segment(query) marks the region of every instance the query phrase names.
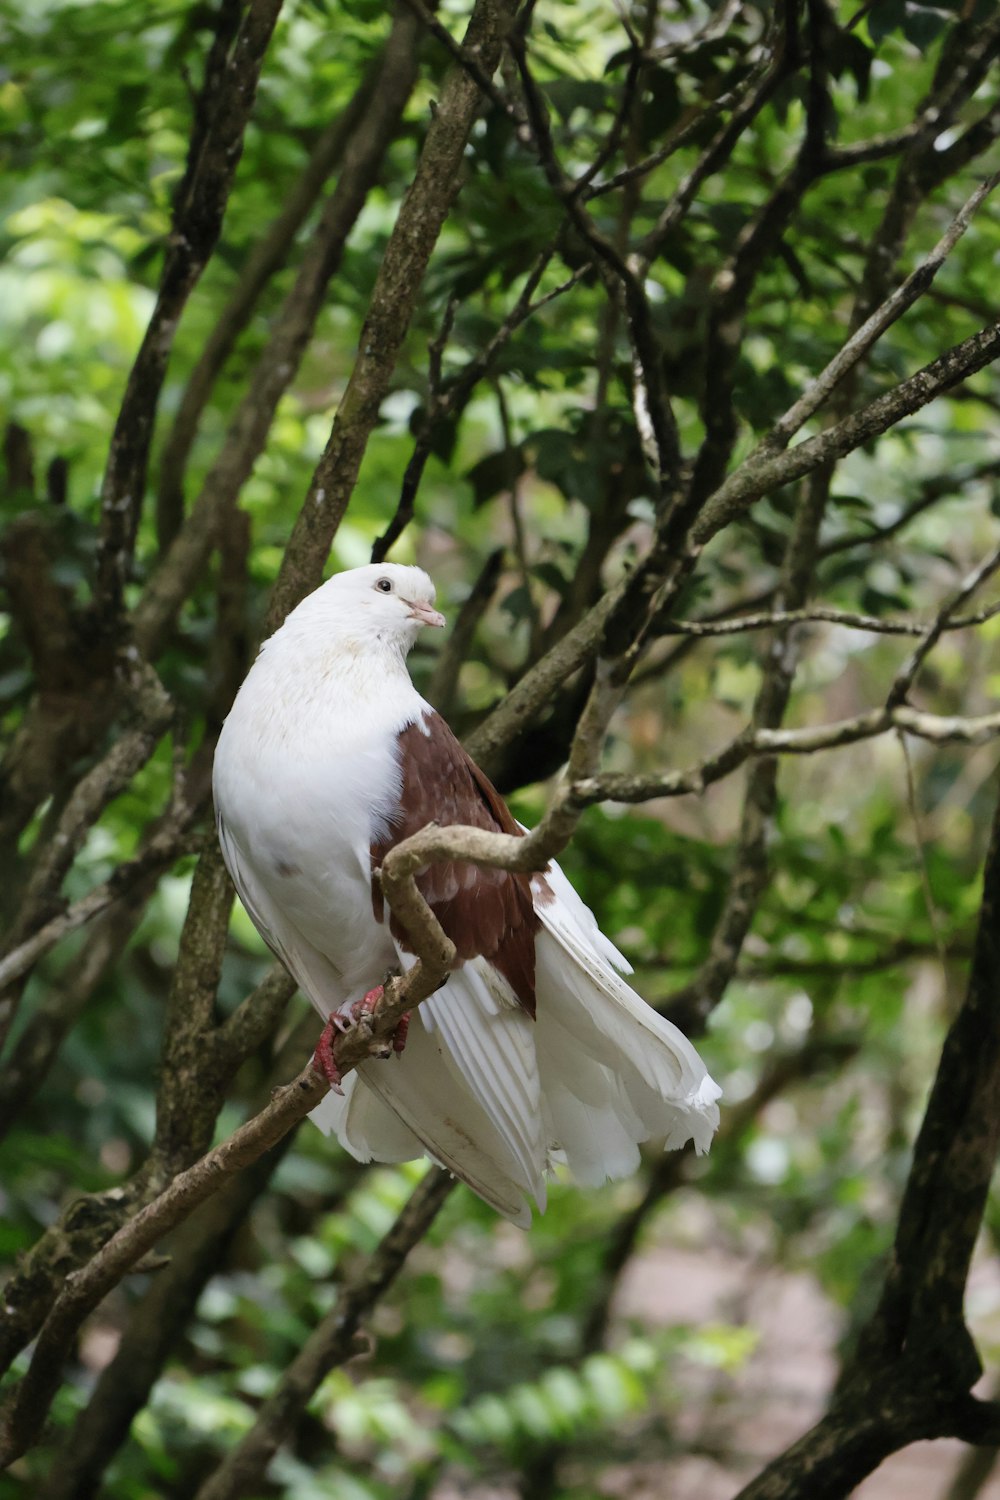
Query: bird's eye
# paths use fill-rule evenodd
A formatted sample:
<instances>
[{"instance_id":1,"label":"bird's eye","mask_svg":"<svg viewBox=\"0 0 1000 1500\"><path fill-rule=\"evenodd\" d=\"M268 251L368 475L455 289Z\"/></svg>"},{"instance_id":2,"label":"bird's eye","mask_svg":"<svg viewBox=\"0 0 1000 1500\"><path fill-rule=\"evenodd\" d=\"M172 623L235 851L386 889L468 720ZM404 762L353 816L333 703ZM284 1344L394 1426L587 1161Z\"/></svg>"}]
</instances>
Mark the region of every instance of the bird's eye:
<instances>
[{"instance_id":1,"label":"bird's eye","mask_svg":"<svg viewBox=\"0 0 1000 1500\"><path fill-rule=\"evenodd\" d=\"M379 591L385 593L389 593L393 591L393 585L390 579L384 577L376 580L374 587Z\"/></svg>"}]
</instances>

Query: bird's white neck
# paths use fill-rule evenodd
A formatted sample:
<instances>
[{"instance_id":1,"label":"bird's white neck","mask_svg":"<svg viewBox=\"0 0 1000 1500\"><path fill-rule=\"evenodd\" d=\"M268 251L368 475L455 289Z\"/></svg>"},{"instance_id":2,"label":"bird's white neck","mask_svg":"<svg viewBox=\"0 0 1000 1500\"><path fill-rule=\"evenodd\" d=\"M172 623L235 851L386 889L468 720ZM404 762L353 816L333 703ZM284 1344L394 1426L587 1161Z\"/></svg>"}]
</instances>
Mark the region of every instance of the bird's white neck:
<instances>
[{"instance_id":1,"label":"bird's white neck","mask_svg":"<svg viewBox=\"0 0 1000 1500\"><path fill-rule=\"evenodd\" d=\"M316 622L291 619L264 644L233 709L263 714L271 731L297 737L322 729L323 735L346 740L371 737L404 727L421 713L425 705L413 685L407 670L403 646L398 637L363 636L342 625L338 630L316 629Z\"/></svg>"}]
</instances>

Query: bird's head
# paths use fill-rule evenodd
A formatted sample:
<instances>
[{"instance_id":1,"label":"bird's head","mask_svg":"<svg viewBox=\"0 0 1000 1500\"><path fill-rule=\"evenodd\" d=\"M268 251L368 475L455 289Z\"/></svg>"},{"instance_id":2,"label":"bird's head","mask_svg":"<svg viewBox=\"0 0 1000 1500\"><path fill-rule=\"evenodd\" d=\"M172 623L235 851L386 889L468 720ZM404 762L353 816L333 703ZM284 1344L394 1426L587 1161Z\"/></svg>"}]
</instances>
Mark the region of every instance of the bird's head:
<instances>
[{"instance_id":1,"label":"bird's head","mask_svg":"<svg viewBox=\"0 0 1000 1500\"><path fill-rule=\"evenodd\" d=\"M434 608L435 587L428 575L419 567L383 562L340 572L325 583L312 597L328 619L334 617L341 621L354 639L396 647L406 655L422 626L444 627L445 617Z\"/></svg>"}]
</instances>

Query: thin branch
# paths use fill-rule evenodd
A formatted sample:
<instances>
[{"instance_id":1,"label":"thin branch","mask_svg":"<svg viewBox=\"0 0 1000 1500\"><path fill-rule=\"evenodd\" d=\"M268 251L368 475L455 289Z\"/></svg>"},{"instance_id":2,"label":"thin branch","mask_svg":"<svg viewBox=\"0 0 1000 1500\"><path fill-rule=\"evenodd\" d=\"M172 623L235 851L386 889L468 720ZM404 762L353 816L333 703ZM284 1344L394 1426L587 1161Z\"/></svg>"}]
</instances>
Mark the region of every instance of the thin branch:
<instances>
[{"instance_id":1,"label":"thin branch","mask_svg":"<svg viewBox=\"0 0 1000 1500\"><path fill-rule=\"evenodd\" d=\"M430 378L428 400L415 447L405 470L396 511L386 530L373 544L371 561L381 562L412 518L416 497L426 464L433 449L434 440L444 423L451 421L464 410L478 383L489 370L496 356L517 329L530 317L571 288L591 270L589 264L582 265L568 278L538 298L533 295L555 251L554 245L542 252L528 276L516 302L485 346L469 360L446 387L442 381L439 361L443 352L442 335L447 336L448 317L429 349ZM438 361L436 378L433 370Z\"/></svg>"},{"instance_id":2,"label":"thin branch","mask_svg":"<svg viewBox=\"0 0 1000 1500\"><path fill-rule=\"evenodd\" d=\"M769 982L776 978L806 976L826 976L846 979L860 975L876 973L905 964L916 958L939 956L938 943L919 942L906 938L889 943L882 951L866 957L849 957L842 960L788 958L779 954L772 958L743 960L737 966L736 974L744 983ZM947 951L954 957L968 957L971 951L969 943L946 939Z\"/></svg>"},{"instance_id":3,"label":"thin branch","mask_svg":"<svg viewBox=\"0 0 1000 1500\"><path fill-rule=\"evenodd\" d=\"M382 562L393 545L413 518L416 495L426 462L430 455L435 432L447 410L447 399L442 388L444 351L451 336L458 305L457 298L450 298L438 332L428 345L428 369L427 396L416 445L405 472L396 511L385 531L372 545L371 563Z\"/></svg>"},{"instance_id":4,"label":"thin branch","mask_svg":"<svg viewBox=\"0 0 1000 1500\"><path fill-rule=\"evenodd\" d=\"M907 804L917 854L924 904L944 982L947 990L947 950L942 929L941 918L934 896L925 840L920 817L915 776L909 745L905 735L899 732L898 739L904 766Z\"/></svg>"},{"instance_id":5,"label":"thin branch","mask_svg":"<svg viewBox=\"0 0 1000 1500\"><path fill-rule=\"evenodd\" d=\"M694 136L703 134L706 126L731 109L739 109L770 71L774 60L765 43L761 57L744 79L702 108L687 111L680 121L668 134L662 145L645 157L621 169L612 177L588 187L585 196L588 202L636 181L662 165L686 145ZM721 137L724 131L710 144L695 170L702 169L708 177L725 163L719 154ZM745 119L739 133L749 124L757 110L753 109ZM690 178L685 180L689 193L692 185ZM687 208L693 200L694 192L686 201ZM693 184L695 192L704 177ZM729 148L739 139L738 133L733 139Z\"/></svg>"},{"instance_id":6,"label":"thin branch","mask_svg":"<svg viewBox=\"0 0 1000 1500\"><path fill-rule=\"evenodd\" d=\"M530 143L530 131L527 122L516 101L508 97L495 83L490 69L483 65L481 43L466 36L465 42L458 42L422 0L404 0L422 24L448 52L454 61L475 83L480 91L499 111L513 122L523 145Z\"/></svg>"},{"instance_id":7,"label":"thin branch","mask_svg":"<svg viewBox=\"0 0 1000 1500\"><path fill-rule=\"evenodd\" d=\"M1000 470L1000 459L991 459L977 465L951 469L945 474L936 475L920 483L917 498L902 509L893 521L883 525L875 526L864 532L850 534L825 542L821 550L821 558L825 559L869 544L888 540L907 527L912 521L943 500L958 495L983 479L996 477ZM979 393L955 391L951 399L959 399L964 395L974 396Z\"/></svg>"},{"instance_id":8,"label":"thin branch","mask_svg":"<svg viewBox=\"0 0 1000 1500\"><path fill-rule=\"evenodd\" d=\"M453 704L461 667L468 657L476 629L492 598L503 567L504 551L499 547L488 555L467 597L463 602L446 641L437 659L427 690L428 699L444 717L448 717Z\"/></svg>"},{"instance_id":9,"label":"thin branch","mask_svg":"<svg viewBox=\"0 0 1000 1500\"><path fill-rule=\"evenodd\" d=\"M685 218L701 186L725 164L741 137L772 96L793 65L794 57L789 45L790 27L796 8L793 0L787 0L787 5L775 7L770 34L765 43L761 59L740 90L731 117L707 146L696 164L679 185L658 218L657 223L638 246L638 258L642 268L647 268L660 252L670 236Z\"/></svg>"},{"instance_id":10,"label":"thin branch","mask_svg":"<svg viewBox=\"0 0 1000 1500\"><path fill-rule=\"evenodd\" d=\"M939 716L902 705L892 709L884 706L828 725L788 730L761 729L744 731L721 751L685 771L656 774L607 773L577 781L570 788L569 797L572 803L587 806L604 801L635 803L659 798L701 794L707 787L729 775L749 759L771 755L807 755L874 738L898 729L936 744L956 743L976 746L1000 736L1000 712L976 717Z\"/></svg>"},{"instance_id":11,"label":"thin branch","mask_svg":"<svg viewBox=\"0 0 1000 1500\"><path fill-rule=\"evenodd\" d=\"M778 454L768 455L755 451L724 480L706 504L691 528L692 545L700 547L762 495L784 486L821 465L844 456L990 364L1000 355L1000 320L955 345L917 372L829 429Z\"/></svg>"},{"instance_id":12,"label":"thin branch","mask_svg":"<svg viewBox=\"0 0 1000 1500\"><path fill-rule=\"evenodd\" d=\"M139 855L118 865L108 878L40 928L0 959L0 990L30 970L38 960L58 942L78 930L126 896L134 884L154 872L161 873L196 846L199 836L190 831L200 809L182 803Z\"/></svg>"},{"instance_id":13,"label":"thin branch","mask_svg":"<svg viewBox=\"0 0 1000 1500\"><path fill-rule=\"evenodd\" d=\"M636 103L645 59L636 44L637 39L630 37L632 48L627 71L619 102L610 126L599 149L585 170L575 181L574 191L578 195L587 196L587 190L598 174L617 152ZM620 11L619 18L627 32L630 28L626 12ZM647 15L653 15L653 6L648 6Z\"/></svg>"},{"instance_id":14,"label":"thin branch","mask_svg":"<svg viewBox=\"0 0 1000 1500\"><path fill-rule=\"evenodd\" d=\"M735 393L746 315L753 289L769 255L774 251L808 191L826 172L825 136L831 105L824 35L825 11L815 0L807 0L808 33L810 38L805 126L794 162L735 238L733 249L712 281L703 354L704 380L698 403L705 431L694 462L682 513L693 517L724 476L737 440L738 426Z\"/></svg>"},{"instance_id":15,"label":"thin branch","mask_svg":"<svg viewBox=\"0 0 1000 1500\"><path fill-rule=\"evenodd\" d=\"M647 413L655 441L655 465L658 479L671 494L678 483L681 459L678 428L663 377L661 354L643 281L615 246L601 233L560 164L552 136L546 104L531 71L523 38L514 32L509 43L517 63L524 92L533 142L550 185L566 208L572 222L590 246L610 285L618 287L624 300L640 380L639 385L642 412Z\"/></svg>"},{"instance_id":16,"label":"thin branch","mask_svg":"<svg viewBox=\"0 0 1000 1500\"><path fill-rule=\"evenodd\" d=\"M59 890L85 838L106 806L127 786L139 769L147 763L173 716L175 708L155 673L143 664L129 661L121 691L134 695L130 705L135 722L114 741L103 758L82 777L61 810L52 833L39 841L27 886L16 917L5 941L16 950L59 906ZM0 981L0 1049L4 1045L19 1004L23 986Z\"/></svg>"},{"instance_id":17,"label":"thin branch","mask_svg":"<svg viewBox=\"0 0 1000 1500\"><path fill-rule=\"evenodd\" d=\"M778 761L772 757L756 757L747 777L732 865L725 894L704 961L691 981L671 997L665 1009L672 1019L690 1034L701 1030L728 987L770 879L773 828L778 788ZM811 592L817 564L820 530L830 495L826 473L818 471L811 476L797 508L782 567L778 591L779 601L795 608L803 605ZM801 645L791 627L779 627L761 652L761 682L753 705L752 726L753 731L778 730L788 709Z\"/></svg>"},{"instance_id":18,"label":"thin branch","mask_svg":"<svg viewBox=\"0 0 1000 1500\"><path fill-rule=\"evenodd\" d=\"M1000 566L1000 546L972 571L952 597L941 609L936 618L895 679L887 701L890 708L905 702L912 688L918 673L928 655L948 627L949 622L954 614Z\"/></svg>"},{"instance_id":19,"label":"thin branch","mask_svg":"<svg viewBox=\"0 0 1000 1500\"><path fill-rule=\"evenodd\" d=\"M931 626L927 623L916 620L896 619L822 606L815 606L794 610L782 610L766 613L738 615L729 618L697 620L671 619L662 623L658 632L664 636L680 635L698 638L735 635L782 626L815 623L825 623L875 634L910 636L925 636ZM940 630L944 633L977 627L1000 614L1000 601L971 614L953 617L942 623Z\"/></svg>"},{"instance_id":20,"label":"thin branch","mask_svg":"<svg viewBox=\"0 0 1000 1500\"><path fill-rule=\"evenodd\" d=\"M141 918L160 872L156 869L136 884L90 933L82 951L65 968L24 1023L0 1071L0 1141L5 1137L45 1080L63 1042L91 998L119 960Z\"/></svg>"},{"instance_id":21,"label":"thin branch","mask_svg":"<svg viewBox=\"0 0 1000 1500\"><path fill-rule=\"evenodd\" d=\"M122 683L122 691L135 722L114 741L106 755L81 778L66 802L51 837L36 853L17 926L20 931L28 931L59 889L87 833L107 805L120 794L149 759L174 716L174 706L156 674L142 663L129 662L128 680Z\"/></svg>"}]
</instances>

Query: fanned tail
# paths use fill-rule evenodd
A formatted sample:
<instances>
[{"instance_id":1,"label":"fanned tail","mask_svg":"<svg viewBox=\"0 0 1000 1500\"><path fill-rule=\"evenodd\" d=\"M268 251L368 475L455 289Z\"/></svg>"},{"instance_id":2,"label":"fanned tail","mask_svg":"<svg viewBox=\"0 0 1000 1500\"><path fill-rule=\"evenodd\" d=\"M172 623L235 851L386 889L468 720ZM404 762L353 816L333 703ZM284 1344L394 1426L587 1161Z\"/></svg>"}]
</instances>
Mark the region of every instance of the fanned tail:
<instances>
[{"instance_id":1,"label":"fanned tail","mask_svg":"<svg viewBox=\"0 0 1000 1500\"><path fill-rule=\"evenodd\" d=\"M529 1199L545 1207L545 1169L563 1160L578 1183L591 1186L630 1175L639 1163L639 1143L655 1138L674 1150L692 1140L698 1153L707 1151L719 1121L718 1090L693 1046L679 1030L649 1007L615 969L627 966L558 869L552 866L535 894L543 929L536 938L537 1021L519 1008L505 979L483 958L469 961L417 1011L405 1053L397 1060L367 1062L345 1081L345 1097L329 1096L312 1117L361 1160L400 1161L426 1152L507 1218L525 1228L530 1224Z\"/></svg>"},{"instance_id":2,"label":"fanned tail","mask_svg":"<svg viewBox=\"0 0 1000 1500\"><path fill-rule=\"evenodd\" d=\"M331 1093L312 1113L312 1119L360 1160L401 1161L426 1153L507 1218L524 1228L530 1224L529 1198L544 1210L546 1158L533 1023L503 992L506 983L481 960L474 960L453 975L447 985L425 1002L413 1018L405 1051L400 1058L367 1061L345 1080L343 1098Z\"/></svg>"}]
</instances>

